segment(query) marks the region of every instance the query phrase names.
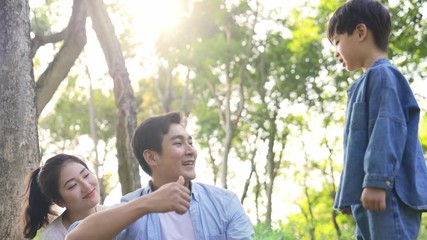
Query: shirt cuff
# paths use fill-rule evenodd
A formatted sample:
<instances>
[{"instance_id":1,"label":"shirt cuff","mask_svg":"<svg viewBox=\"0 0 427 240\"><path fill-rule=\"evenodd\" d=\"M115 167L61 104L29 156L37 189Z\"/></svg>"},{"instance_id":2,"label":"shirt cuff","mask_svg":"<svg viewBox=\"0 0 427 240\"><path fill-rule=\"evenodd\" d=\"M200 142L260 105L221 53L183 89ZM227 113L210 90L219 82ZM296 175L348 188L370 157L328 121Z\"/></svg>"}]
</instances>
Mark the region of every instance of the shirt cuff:
<instances>
[{"instance_id":1,"label":"shirt cuff","mask_svg":"<svg viewBox=\"0 0 427 240\"><path fill-rule=\"evenodd\" d=\"M364 188L368 187L377 188L388 189L392 189L394 184L394 180L390 178L384 176L372 175L366 175L362 186Z\"/></svg>"}]
</instances>

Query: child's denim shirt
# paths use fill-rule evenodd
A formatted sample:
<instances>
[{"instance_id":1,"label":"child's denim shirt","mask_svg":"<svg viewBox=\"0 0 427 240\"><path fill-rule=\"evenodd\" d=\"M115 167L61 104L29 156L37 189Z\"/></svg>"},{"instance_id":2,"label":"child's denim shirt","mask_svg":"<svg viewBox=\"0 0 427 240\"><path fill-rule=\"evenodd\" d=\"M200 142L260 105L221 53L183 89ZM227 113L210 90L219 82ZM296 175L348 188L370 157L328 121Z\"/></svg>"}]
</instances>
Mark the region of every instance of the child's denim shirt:
<instances>
[{"instance_id":1,"label":"child's denim shirt","mask_svg":"<svg viewBox=\"0 0 427 240\"><path fill-rule=\"evenodd\" d=\"M387 189L395 189L398 195L403 202L413 208L427 211L427 169L418 135L418 127L420 110L408 83L404 76L391 64L388 59L382 58L377 61L357 80L349 86L344 138L344 163L338 192L335 199L334 208L339 209L349 208L351 204L360 204L360 199L363 188L372 187Z\"/></svg>"}]
</instances>

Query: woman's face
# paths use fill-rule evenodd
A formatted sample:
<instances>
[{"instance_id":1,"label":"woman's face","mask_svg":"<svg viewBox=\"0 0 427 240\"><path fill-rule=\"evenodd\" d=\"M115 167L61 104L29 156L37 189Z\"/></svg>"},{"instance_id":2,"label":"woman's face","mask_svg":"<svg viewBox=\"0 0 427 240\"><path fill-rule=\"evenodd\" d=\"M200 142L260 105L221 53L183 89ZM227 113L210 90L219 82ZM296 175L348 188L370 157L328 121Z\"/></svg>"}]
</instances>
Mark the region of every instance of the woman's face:
<instances>
[{"instance_id":1,"label":"woman's face","mask_svg":"<svg viewBox=\"0 0 427 240\"><path fill-rule=\"evenodd\" d=\"M62 202L59 204L63 207L66 207L70 211L75 211L77 212L90 210L98 204L100 200L99 190L99 186L96 178L94 174L87 169L82 165L76 162L70 161L62 167L60 174L59 185L59 192L62 198Z\"/></svg>"}]
</instances>

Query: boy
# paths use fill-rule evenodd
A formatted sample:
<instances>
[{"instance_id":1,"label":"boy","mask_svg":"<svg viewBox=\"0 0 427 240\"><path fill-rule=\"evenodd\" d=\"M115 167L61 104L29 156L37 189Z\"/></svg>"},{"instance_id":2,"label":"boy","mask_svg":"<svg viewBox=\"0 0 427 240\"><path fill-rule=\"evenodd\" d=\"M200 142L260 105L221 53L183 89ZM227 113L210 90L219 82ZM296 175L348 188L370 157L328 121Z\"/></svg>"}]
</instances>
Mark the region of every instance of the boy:
<instances>
[{"instance_id":1,"label":"boy","mask_svg":"<svg viewBox=\"0 0 427 240\"><path fill-rule=\"evenodd\" d=\"M338 192L335 199L334 208L346 212L351 211L356 222L357 239L399 240L406 239L417 239L421 220L421 212L427 210L427 168L418 136L418 127L420 110L408 83L402 74L387 59L388 40L391 26L390 13L381 3L373 0L351 0L339 7L330 19L328 29L328 38L336 49L336 57L348 71L363 69L363 75L349 86L344 138L344 163Z\"/></svg>"},{"instance_id":2,"label":"boy","mask_svg":"<svg viewBox=\"0 0 427 240\"><path fill-rule=\"evenodd\" d=\"M111 239L116 235L115 239L174 239L199 240L208 239L249 240L253 239L254 233L252 224L235 194L227 190L192 181L196 176L195 166L197 157L197 151L193 145L193 140L185 128L185 118L180 112L171 112L163 115L151 117L142 122L136 130L132 141L134 153L142 168L151 178L148 186L128 194L122 198L122 202L128 202L116 208L93 214L87 218L78 226L74 225L70 227L71 231L66 239Z\"/></svg>"}]
</instances>

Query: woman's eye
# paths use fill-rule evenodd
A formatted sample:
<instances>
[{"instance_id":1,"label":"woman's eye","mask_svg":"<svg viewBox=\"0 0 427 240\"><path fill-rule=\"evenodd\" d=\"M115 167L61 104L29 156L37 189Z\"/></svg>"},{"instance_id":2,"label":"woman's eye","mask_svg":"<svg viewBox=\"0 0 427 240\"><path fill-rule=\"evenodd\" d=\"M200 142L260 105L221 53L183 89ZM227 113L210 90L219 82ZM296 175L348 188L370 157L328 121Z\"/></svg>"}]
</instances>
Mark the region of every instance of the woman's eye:
<instances>
[{"instance_id":1,"label":"woman's eye","mask_svg":"<svg viewBox=\"0 0 427 240\"><path fill-rule=\"evenodd\" d=\"M89 176L89 173L88 173L83 177L86 178Z\"/></svg>"},{"instance_id":2,"label":"woman's eye","mask_svg":"<svg viewBox=\"0 0 427 240\"><path fill-rule=\"evenodd\" d=\"M71 185L68 189L69 190L73 189L76 185L77 184L75 184Z\"/></svg>"}]
</instances>

